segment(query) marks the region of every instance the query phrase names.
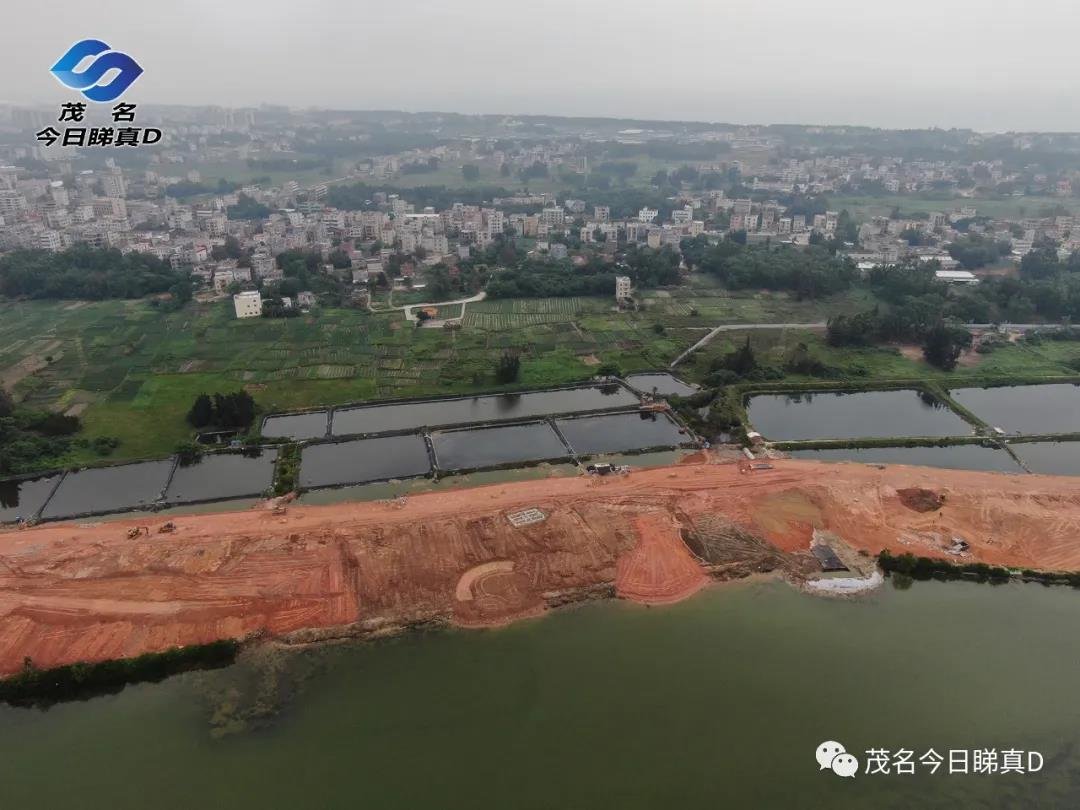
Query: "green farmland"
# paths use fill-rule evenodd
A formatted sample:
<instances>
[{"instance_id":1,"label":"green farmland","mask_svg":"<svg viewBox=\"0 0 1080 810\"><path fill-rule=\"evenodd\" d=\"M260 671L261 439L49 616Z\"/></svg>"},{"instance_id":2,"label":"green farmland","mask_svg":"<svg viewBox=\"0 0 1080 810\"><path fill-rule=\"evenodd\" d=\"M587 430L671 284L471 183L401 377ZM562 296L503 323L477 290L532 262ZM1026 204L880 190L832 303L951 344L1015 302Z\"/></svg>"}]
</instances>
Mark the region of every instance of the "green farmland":
<instances>
[{"instance_id":1,"label":"green farmland","mask_svg":"<svg viewBox=\"0 0 1080 810\"><path fill-rule=\"evenodd\" d=\"M799 302L784 294L730 294L708 285L648 293L640 313L616 313L608 299L570 298L486 301L468 305L461 329L415 328L399 311L374 314L351 310L322 310L304 318L235 320L228 303L194 304L180 312L162 313L143 301L0 303L0 380L26 404L81 415L85 437L114 436L122 441L111 458L119 460L166 454L191 434L184 417L196 394L247 388L263 412L360 400L490 390L495 363L502 352L513 351L522 357L519 386L540 387L586 379L601 362L616 362L626 371L664 366L718 323L785 321L813 322L866 303L859 292L822 302ZM97 459L86 451L72 463Z\"/></svg>"},{"instance_id":2,"label":"green farmland","mask_svg":"<svg viewBox=\"0 0 1080 810\"><path fill-rule=\"evenodd\" d=\"M947 385L979 384L984 379L1029 379L1039 377L1074 377L1077 371L1069 364L1080 361L1080 343L1046 341L1038 345L1022 342L999 348L989 354L967 353L953 372L945 372L925 362L918 347L879 346L862 348L836 348L826 345L823 333L796 329L778 329L765 331L735 331L722 334L680 365L680 375L689 380L700 381L707 375L713 362L743 344L748 336L760 363L779 367L800 343L806 344L812 355L834 371L830 377L816 378L793 374L786 374L785 383L821 382L825 379L834 379L848 383L938 380Z\"/></svg>"},{"instance_id":3,"label":"green farmland","mask_svg":"<svg viewBox=\"0 0 1080 810\"><path fill-rule=\"evenodd\" d=\"M905 217L916 213L946 212L965 207L974 207L980 215L998 218L1017 219L1040 216L1042 212L1062 207L1073 213L1080 211L1080 202L1077 198L1044 196L1000 197L963 197L943 195L835 196L829 196L829 206L835 210L847 210L858 219L865 220L875 216L888 216L897 207Z\"/></svg>"}]
</instances>

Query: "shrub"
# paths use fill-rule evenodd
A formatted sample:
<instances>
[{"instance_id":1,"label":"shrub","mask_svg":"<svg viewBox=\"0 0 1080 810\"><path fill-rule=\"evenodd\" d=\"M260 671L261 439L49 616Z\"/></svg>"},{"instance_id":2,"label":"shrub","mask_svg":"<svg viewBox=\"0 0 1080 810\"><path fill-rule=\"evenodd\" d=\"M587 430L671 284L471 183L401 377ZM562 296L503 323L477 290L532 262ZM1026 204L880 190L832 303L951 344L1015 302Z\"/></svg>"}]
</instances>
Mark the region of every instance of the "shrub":
<instances>
[{"instance_id":1,"label":"shrub","mask_svg":"<svg viewBox=\"0 0 1080 810\"><path fill-rule=\"evenodd\" d=\"M133 658L112 660L95 663L78 663L46 670L36 669L29 658L25 659L23 672L0 681L0 700L13 705L44 708L62 701L87 699L91 697L118 692L128 684L148 681L155 682L177 673L198 669L220 668L232 664L239 650L239 642L232 640L221 640L206 644L174 648L158 653L148 653Z\"/></svg>"}]
</instances>

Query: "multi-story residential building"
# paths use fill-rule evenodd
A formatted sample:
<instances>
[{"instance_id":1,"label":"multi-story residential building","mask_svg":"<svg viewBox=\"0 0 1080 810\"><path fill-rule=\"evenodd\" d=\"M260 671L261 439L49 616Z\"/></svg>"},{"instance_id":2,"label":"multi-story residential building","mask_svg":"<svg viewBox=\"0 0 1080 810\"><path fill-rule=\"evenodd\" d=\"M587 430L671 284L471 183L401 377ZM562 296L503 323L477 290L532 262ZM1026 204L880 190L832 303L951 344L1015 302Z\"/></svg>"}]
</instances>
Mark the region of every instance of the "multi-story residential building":
<instances>
[{"instance_id":1,"label":"multi-story residential building","mask_svg":"<svg viewBox=\"0 0 1080 810\"><path fill-rule=\"evenodd\" d=\"M548 207L541 210L541 222L550 228L563 226L565 222L565 210L560 207Z\"/></svg>"},{"instance_id":2,"label":"multi-story residential building","mask_svg":"<svg viewBox=\"0 0 1080 810\"><path fill-rule=\"evenodd\" d=\"M235 313L237 318L248 318L261 316L262 312L262 301L261 294L257 291L246 291L233 296L234 307Z\"/></svg>"},{"instance_id":3,"label":"multi-story residential building","mask_svg":"<svg viewBox=\"0 0 1080 810\"><path fill-rule=\"evenodd\" d=\"M126 196L126 185L122 174L118 172L113 172L103 176L101 182L104 196L115 198L122 198Z\"/></svg>"},{"instance_id":4,"label":"multi-story residential building","mask_svg":"<svg viewBox=\"0 0 1080 810\"><path fill-rule=\"evenodd\" d=\"M53 251L60 251L63 247L63 239L60 232L55 230L47 229L36 233L34 246L39 249Z\"/></svg>"},{"instance_id":5,"label":"multi-story residential building","mask_svg":"<svg viewBox=\"0 0 1080 810\"><path fill-rule=\"evenodd\" d=\"M4 217L6 221L15 219L29 210L28 204L26 200L18 191L6 189L0 190L0 216Z\"/></svg>"}]
</instances>

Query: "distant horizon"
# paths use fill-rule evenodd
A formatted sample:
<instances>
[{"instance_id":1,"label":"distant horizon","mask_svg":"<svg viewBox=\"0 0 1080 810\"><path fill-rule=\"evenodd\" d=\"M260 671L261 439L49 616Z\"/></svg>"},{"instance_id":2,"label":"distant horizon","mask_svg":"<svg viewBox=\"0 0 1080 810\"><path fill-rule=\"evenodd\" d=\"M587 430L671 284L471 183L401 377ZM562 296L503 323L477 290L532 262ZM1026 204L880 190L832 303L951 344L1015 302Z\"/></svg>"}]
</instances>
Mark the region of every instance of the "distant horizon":
<instances>
[{"instance_id":1,"label":"distant horizon","mask_svg":"<svg viewBox=\"0 0 1080 810\"><path fill-rule=\"evenodd\" d=\"M191 0L183 4L132 4L118 0L13 4L2 15L10 35L0 56L0 70L11 79L0 93L19 105L69 100L70 94L49 71L74 42L95 38L134 59L145 71L123 96L127 102L252 107L269 100L294 109L456 110L464 114L550 115L660 121L732 121L747 126L796 121L806 126L848 126L890 130L957 129L985 133L1070 133L1080 131L1080 109L1070 104L1078 63L1075 42L1080 6L1061 0L1005 0L991 8L971 0L909 0L902 9L849 0L773 4L767 14L698 0L671 0L662 7L638 0L618 4L551 0L540 10L493 0L417 1L402 13L374 0L313 0L302 8L279 0Z\"/></svg>"},{"instance_id":2,"label":"distant horizon","mask_svg":"<svg viewBox=\"0 0 1080 810\"><path fill-rule=\"evenodd\" d=\"M875 124L798 122L788 120L741 122L732 120L681 118L661 118L608 114L587 115L546 112L465 112L447 109L416 109L377 107L351 107L320 105L299 105L268 101L244 104L228 104L216 102L170 102L139 100L139 104L145 107L196 109L258 110L265 108L285 109L292 113L353 113L422 116L432 115L471 118L518 118L525 119L546 118L573 121L600 120L604 121L649 124L701 125L728 128L817 128L831 130L865 130L891 132L969 132L976 135L991 136L1015 136L1030 135L1053 136L1080 136L1080 130L1054 129L980 129L967 126L888 126ZM0 98L0 105L22 109L51 109L66 99L26 102ZM91 109L98 105L89 104Z\"/></svg>"}]
</instances>

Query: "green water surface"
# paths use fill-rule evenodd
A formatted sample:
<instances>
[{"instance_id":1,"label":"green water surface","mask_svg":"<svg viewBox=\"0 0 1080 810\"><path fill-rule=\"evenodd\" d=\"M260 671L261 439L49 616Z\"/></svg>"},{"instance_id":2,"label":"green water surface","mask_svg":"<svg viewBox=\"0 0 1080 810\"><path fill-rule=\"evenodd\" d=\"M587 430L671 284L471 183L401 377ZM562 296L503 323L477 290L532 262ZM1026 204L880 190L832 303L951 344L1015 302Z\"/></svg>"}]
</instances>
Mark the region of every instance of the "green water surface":
<instances>
[{"instance_id":1,"label":"green water surface","mask_svg":"<svg viewBox=\"0 0 1080 810\"><path fill-rule=\"evenodd\" d=\"M679 605L651 609L624 603L596 603L494 631L439 631L370 644L351 643L276 654L259 652L228 670L191 674L44 711L0 707L0 808L550 808L1075 807L1080 796L1080 592L1022 584L915 583L908 591L886 587L859 600L833 600L803 594L776 580L718 585ZM813 751L825 739L839 740L863 761L865 749L1023 748L1039 750L1047 763L1033 775L838 776L818 770Z\"/></svg>"}]
</instances>

